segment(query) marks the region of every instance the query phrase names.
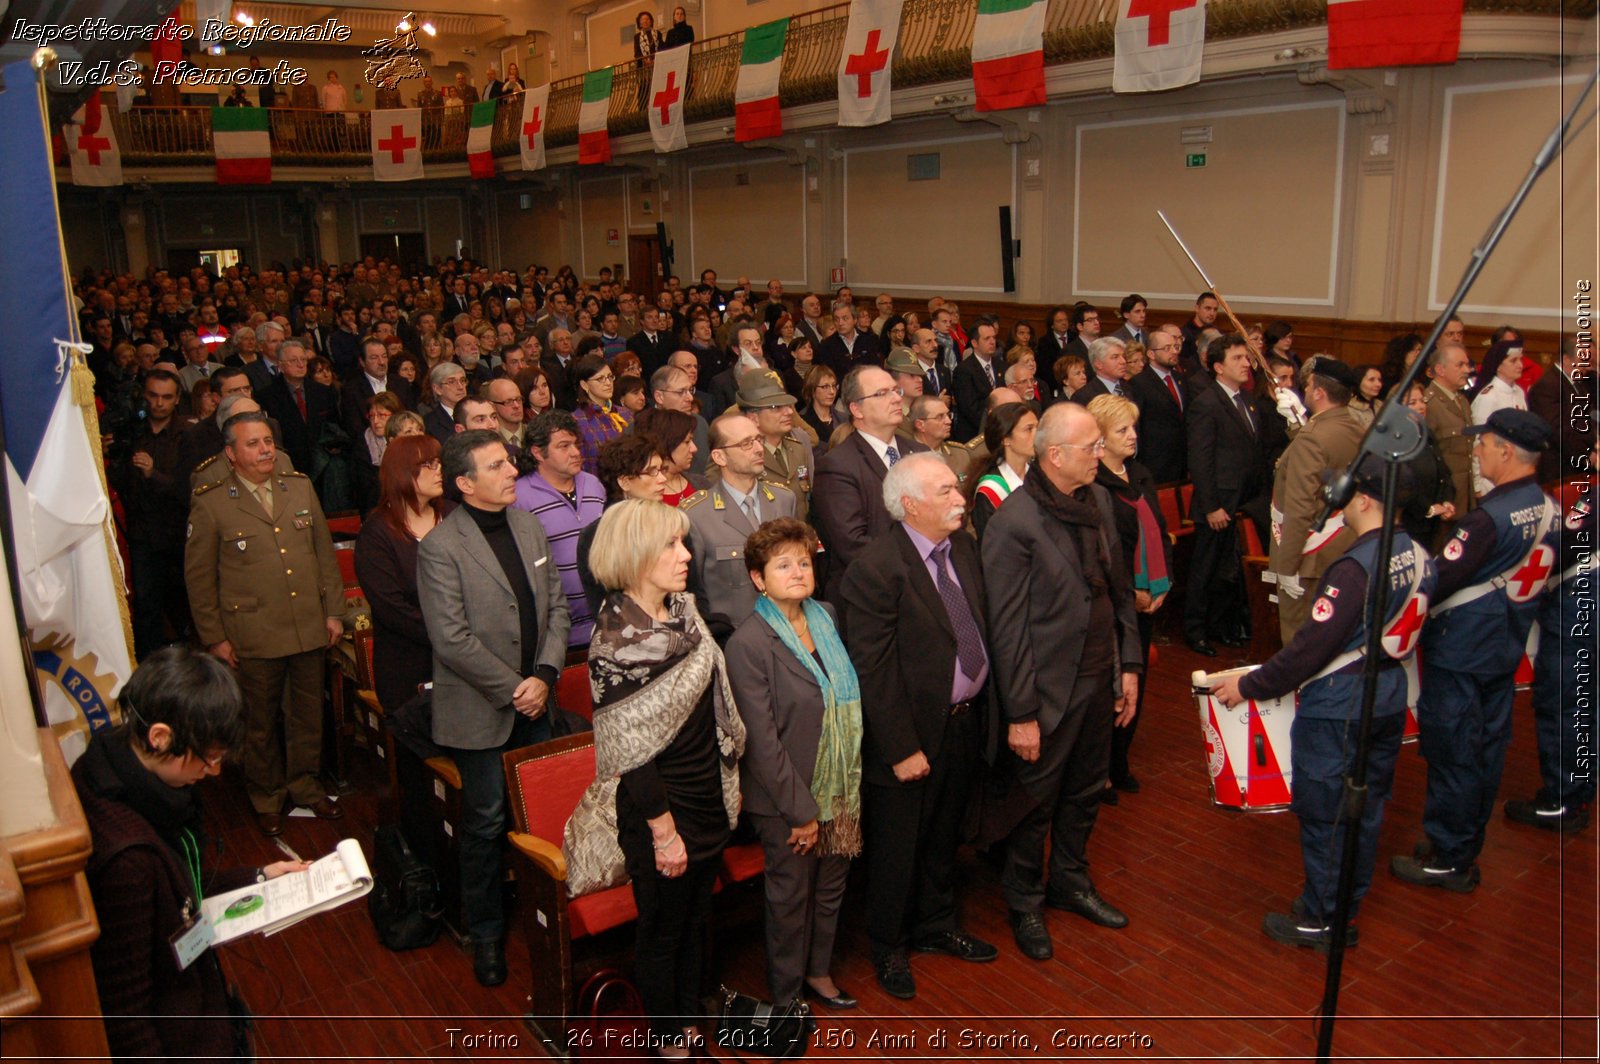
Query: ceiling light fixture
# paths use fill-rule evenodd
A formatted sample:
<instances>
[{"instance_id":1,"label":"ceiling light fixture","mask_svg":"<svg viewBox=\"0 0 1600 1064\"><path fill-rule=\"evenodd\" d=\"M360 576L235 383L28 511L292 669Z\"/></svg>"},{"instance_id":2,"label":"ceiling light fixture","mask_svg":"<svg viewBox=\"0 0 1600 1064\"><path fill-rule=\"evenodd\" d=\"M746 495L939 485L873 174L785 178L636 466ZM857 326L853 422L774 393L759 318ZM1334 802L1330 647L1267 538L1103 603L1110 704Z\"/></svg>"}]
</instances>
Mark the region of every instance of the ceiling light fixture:
<instances>
[{"instance_id":1,"label":"ceiling light fixture","mask_svg":"<svg viewBox=\"0 0 1600 1064\"><path fill-rule=\"evenodd\" d=\"M420 24L420 29L429 36L437 36L437 31L435 24L430 19L426 19Z\"/></svg>"},{"instance_id":2,"label":"ceiling light fixture","mask_svg":"<svg viewBox=\"0 0 1600 1064\"><path fill-rule=\"evenodd\" d=\"M235 13L235 21L244 26L249 27L254 27L255 21L253 17L244 12L240 11Z\"/></svg>"}]
</instances>

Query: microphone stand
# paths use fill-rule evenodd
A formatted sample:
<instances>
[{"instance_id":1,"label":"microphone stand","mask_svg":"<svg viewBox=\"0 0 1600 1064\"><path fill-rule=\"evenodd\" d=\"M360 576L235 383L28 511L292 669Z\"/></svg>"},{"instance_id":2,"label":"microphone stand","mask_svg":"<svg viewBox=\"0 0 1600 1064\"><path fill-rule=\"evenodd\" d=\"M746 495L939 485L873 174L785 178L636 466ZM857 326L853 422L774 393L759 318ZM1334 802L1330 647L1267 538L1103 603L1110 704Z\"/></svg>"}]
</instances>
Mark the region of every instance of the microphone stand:
<instances>
[{"instance_id":1,"label":"microphone stand","mask_svg":"<svg viewBox=\"0 0 1600 1064\"><path fill-rule=\"evenodd\" d=\"M1424 345L1422 353L1407 370L1363 438L1360 450L1350 466L1324 488L1325 508L1314 526L1319 531L1331 515L1343 509L1354 495L1354 472L1366 455L1375 455L1385 462L1377 575L1370 581L1365 613L1367 640L1363 663L1362 696L1355 754L1351 770L1345 781L1340 815L1344 821L1343 847L1318 1030L1317 1060L1330 1061L1353 890L1361 821L1368 797L1366 779L1384 625L1389 593L1388 563L1393 551L1398 465L1418 453L1426 442L1426 429L1405 406L1404 397L1433 352L1443 330L1465 298L1530 191L1560 150L1568 131L1600 75L1600 70L1589 77L1570 109L1547 138L1522 183L1474 251L1462 279Z\"/></svg>"}]
</instances>

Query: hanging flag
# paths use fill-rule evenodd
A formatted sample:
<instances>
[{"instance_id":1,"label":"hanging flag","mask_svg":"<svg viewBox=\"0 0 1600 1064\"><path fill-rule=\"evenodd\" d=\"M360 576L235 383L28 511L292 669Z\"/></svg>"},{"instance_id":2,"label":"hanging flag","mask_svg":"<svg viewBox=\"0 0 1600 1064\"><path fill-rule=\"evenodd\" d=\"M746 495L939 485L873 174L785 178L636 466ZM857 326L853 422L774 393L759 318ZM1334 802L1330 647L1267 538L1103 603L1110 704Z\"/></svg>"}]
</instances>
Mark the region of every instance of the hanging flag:
<instances>
[{"instance_id":1,"label":"hanging flag","mask_svg":"<svg viewBox=\"0 0 1600 1064\"><path fill-rule=\"evenodd\" d=\"M491 149L493 129L497 104L497 100L483 100L473 104L471 110L471 123L467 145L467 156L472 177L482 179L495 177L496 169Z\"/></svg>"},{"instance_id":2,"label":"hanging flag","mask_svg":"<svg viewBox=\"0 0 1600 1064\"><path fill-rule=\"evenodd\" d=\"M903 0L853 0L838 72L839 126L863 127L886 123L891 117L891 80L890 67L900 25Z\"/></svg>"},{"instance_id":3,"label":"hanging flag","mask_svg":"<svg viewBox=\"0 0 1600 1064\"><path fill-rule=\"evenodd\" d=\"M120 152L108 114L102 104L101 94L97 89L78 110L63 132L68 147L73 185L102 187L119 186L124 183Z\"/></svg>"},{"instance_id":4,"label":"hanging flag","mask_svg":"<svg viewBox=\"0 0 1600 1064\"><path fill-rule=\"evenodd\" d=\"M1395 3L1390 0L1328 0L1328 68L1343 69L1455 63L1459 52L1463 6L1462 0L1409 0L1405 3Z\"/></svg>"},{"instance_id":5,"label":"hanging flag","mask_svg":"<svg viewBox=\"0 0 1600 1064\"><path fill-rule=\"evenodd\" d=\"M789 20L785 18L746 30L735 92L736 119L735 140L741 142L777 136L783 132L779 92L782 58Z\"/></svg>"},{"instance_id":6,"label":"hanging flag","mask_svg":"<svg viewBox=\"0 0 1600 1064\"><path fill-rule=\"evenodd\" d=\"M690 45L682 45L656 53L651 80L648 116L655 151L663 153L684 149L688 146L684 116L684 106L689 71Z\"/></svg>"},{"instance_id":7,"label":"hanging flag","mask_svg":"<svg viewBox=\"0 0 1600 1064\"><path fill-rule=\"evenodd\" d=\"M423 178L424 172L421 145L421 112L419 108L373 111L371 126L374 178L379 181L401 181Z\"/></svg>"},{"instance_id":8,"label":"hanging flag","mask_svg":"<svg viewBox=\"0 0 1600 1064\"><path fill-rule=\"evenodd\" d=\"M527 171L542 169L545 165L544 134L551 86L547 83L524 94L522 116L519 128L519 144L522 168Z\"/></svg>"},{"instance_id":9,"label":"hanging flag","mask_svg":"<svg viewBox=\"0 0 1600 1064\"><path fill-rule=\"evenodd\" d=\"M20 596L50 723L56 728L69 762L85 747L88 733L114 725L113 700L131 673L131 638L123 578L100 457L100 434L91 375L79 351L60 225L39 77L26 60L7 65L3 73L7 88L0 100L0 248L0 333L8 338L7 356L0 360L0 405L4 421L3 462L10 502L5 539L15 552Z\"/></svg>"},{"instance_id":10,"label":"hanging flag","mask_svg":"<svg viewBox=\"0 0 1600 1064\"><path fill-rule=\"evenodd\" d=\"M585 73L579 120L579 164L600 164L610 161L611 154L607 124L613 80L613 67Z\"/></svg>"},{"instance_id":11,"label":"hanging flag","mask_svg":"<svg viewBox=\"0 0 1600 1064\"><path fill-rule=\"evenodd\" d=\"M1115 51L1112 86L1114 92L1125 93L1168 90L1200 81L1205 34L1206 0L1120 0L1115 32Z\"/></svg>"},{"instance_id":12,"label":"hanging flag","mask_svg":"<svg viewBox=\"0 0 1600 1064\"><path fill-rule=\"evenodd\" d=\"M266 184L271 182L271 151L269 133L270 112L264 109L249 107L213 107L212 112L212 127L218 184Z\"/></svg>"},{"instance_id":13,"label":"hanging flag","mask_svg":"<svg viewBox=\"0 0 1600 1064\"><path fill-rule=\"evenodd\" d=\"M1043 57L1043 35L1047 0L980 0L971 51L976 98L975 111L990 111L1045 104L1046 99Z\"/></svg>"}]
</instances>

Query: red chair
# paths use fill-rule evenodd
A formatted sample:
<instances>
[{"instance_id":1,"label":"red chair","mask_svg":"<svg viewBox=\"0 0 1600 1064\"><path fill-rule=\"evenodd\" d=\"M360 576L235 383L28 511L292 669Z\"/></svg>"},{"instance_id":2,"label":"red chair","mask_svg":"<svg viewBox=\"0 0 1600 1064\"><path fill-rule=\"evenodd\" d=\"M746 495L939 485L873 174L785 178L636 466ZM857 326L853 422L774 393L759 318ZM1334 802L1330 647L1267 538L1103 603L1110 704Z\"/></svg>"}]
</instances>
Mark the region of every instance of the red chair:
<instances>
[{"instance_id":1,"label":"red chair","mask_svg":"<svg viewBox=\"0 0 1600 1064\"><path fill-rule=\"evenodd\" d=\"M356 576L354 546L353 542L337 542L335 546L335 555L342 581L346 590L358 587L358 581Z\"/></svg>"},{"instance_id":2,"label":"red chair","mask_svg":"<svg viewBox=\"0 0 1600 1064\"><path fill-rule=\"evenodd\" d=\"M359 534L362 523L360 515L354 512L344 512L327 515L326 523L331 535L337 540L344 539L352 540Z\"/></svg>"},{"instance_id":3,"label":"red chair","mask_svg":"<svg viewBox=\"0 0 1600 1064\"><path fill-rule=\"evenodd\" d=\"M533 968L530 1015L550 1023L545 1035L561 1037L574 1004L572 941L593 936L629 923L638 917L631 886L625 884L575 898L568 897L566 860L561 845L567 820L596 773L592 733L584 733L506 752L503 756L514 830L509 833L517 874L522 923Z\"/></svg>"},{"instance_id":4,"label":"red chair","mask_svg":"<svg viewBox=\"0 0 1600 1064\"><path fill-rule=\"evenodd\" d=\"M593 723L593 703L587 662L582 662L577 664L567 666L562 672L558 680L556 691L557 704L563 709L576 713Z\"/></svg>"},{"instance_id":5,"label":"red chair","mask_svg":"<svg viewBox=\"0 0 1600 1064\"><path fill-rule=\"evenodd\" d=\"M1192 512L1192 503L1194 488L1192 482L1185 482L1180 487L1180 501L1183 523L1190 526L1194 524L1194 516Z\"/></svg>"},{"instance_id":6,"label":"red chair","mask_svg":"<svg viewBox=\"0 0 1600 1064\"><path fill-rule=\"evenodd\" d=\"M1174 484L1158 487L1158 505L1170 539L1175 543L1180 536L1192 535L1194 527L1183 522L1179 493L1179 486Z\"/></svg>"}]
</instances>

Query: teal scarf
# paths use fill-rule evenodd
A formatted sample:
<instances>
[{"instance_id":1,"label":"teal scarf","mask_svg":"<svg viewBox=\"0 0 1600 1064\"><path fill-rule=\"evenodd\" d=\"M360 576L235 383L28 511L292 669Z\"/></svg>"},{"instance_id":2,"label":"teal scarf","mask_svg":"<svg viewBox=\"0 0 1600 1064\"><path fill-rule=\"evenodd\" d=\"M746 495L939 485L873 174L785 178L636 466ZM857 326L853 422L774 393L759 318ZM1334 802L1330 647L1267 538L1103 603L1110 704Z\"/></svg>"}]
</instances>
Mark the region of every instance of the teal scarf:
<instances>
[{"instance_id":1,"label":"teal scarf","mask_svg":"<svg viewBox=\"0 0 1600 1064\"><path fill-rule=\"evenodd\" d=\"M823 607L808 598L803 605L807 626L823 664L820 668L780 609L764 595L757 598L756 611L777 634L786 647L807 667L823 694L824 708L817 758L810 789L819 809L819 841L815 852L820 855L856 856L861 849L860 820L862 713L857 674L831 619Z\"/></svg>"}]
</instances>

